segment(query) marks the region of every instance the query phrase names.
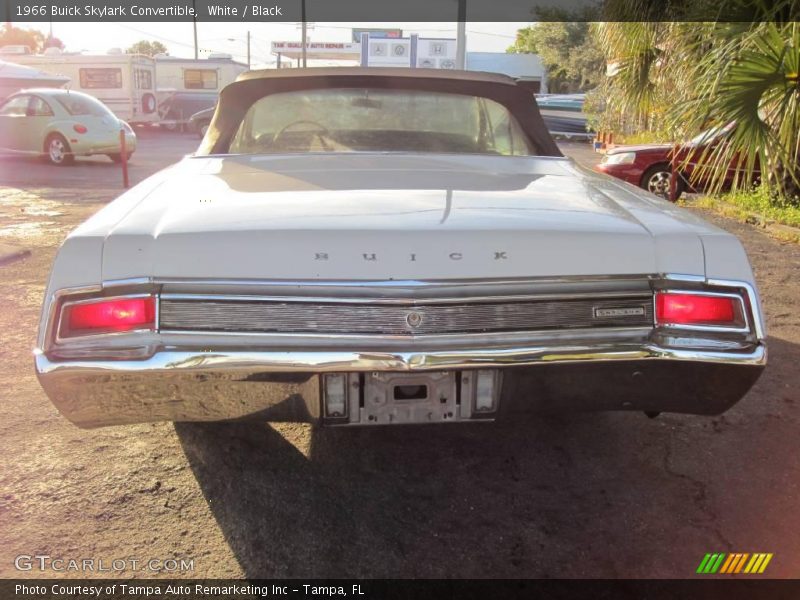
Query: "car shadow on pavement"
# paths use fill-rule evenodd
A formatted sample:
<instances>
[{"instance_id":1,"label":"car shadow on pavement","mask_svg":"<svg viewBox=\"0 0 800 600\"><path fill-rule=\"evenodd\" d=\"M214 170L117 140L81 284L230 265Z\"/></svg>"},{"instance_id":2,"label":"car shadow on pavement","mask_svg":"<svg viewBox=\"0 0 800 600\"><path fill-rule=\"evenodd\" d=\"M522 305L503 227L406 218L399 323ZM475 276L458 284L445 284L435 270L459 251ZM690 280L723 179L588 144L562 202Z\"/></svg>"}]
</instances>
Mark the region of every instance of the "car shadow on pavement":
<instances>
[{"instance_id":1,"label":"car shadow on pavement","mask_svg":"<svg viewBox=\"0 0 800 600\"><path fill-rule=\"evenodd\" d=\"M704 553L763 547L790 557L800 551L793 536L786 538L787 520L797 524L796 499L789 490L769 496L770 512L764 513L764 490L782 490L800 474L800 458L784 450L795 440L800 402L799 344L778 338L770 338L770 365L750 393L732 410L718 417L666 414L652 421L639 413L596 413L550 416L526 415L509 422L449 425L314 429L302 424L227 423L175 425L185 455L220 528L247 577L402 577L425 578L450 577L691 577Z\"/></svg>"},{"instance_id":2,"label":"car shadow on pavement","mask_svg":"<svg viewBox=\"0 0 800 600\"><path fill-rule=\"evenodd\" d=\"M603 481L622 464L649 460L647 454L632 455L626 441L617 435L625 428L613 424L613 417L599 414L526 418L510 423L350 429L310 429L302 425L270 425L249 423L203 424L176 424L176 429L188 461L221 529L247 577L554 577L553 562L567 565L578 544L597 526L579 522L609 508ZM649 423L642 414L629 417ZM582 448L576 460L572 448Z\"/></svg>"}]
</instances>

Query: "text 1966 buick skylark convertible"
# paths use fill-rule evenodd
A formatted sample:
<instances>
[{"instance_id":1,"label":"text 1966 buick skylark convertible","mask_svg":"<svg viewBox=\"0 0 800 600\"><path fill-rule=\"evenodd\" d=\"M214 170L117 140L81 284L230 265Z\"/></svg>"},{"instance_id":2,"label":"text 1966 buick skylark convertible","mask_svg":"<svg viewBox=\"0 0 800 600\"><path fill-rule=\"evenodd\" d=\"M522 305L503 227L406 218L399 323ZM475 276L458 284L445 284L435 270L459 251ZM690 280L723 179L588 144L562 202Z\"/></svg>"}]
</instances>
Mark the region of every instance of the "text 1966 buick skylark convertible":
<instances>
[{"instance_id":1,"label":"text 1966 buick skylark convertible","mask_svg":"<svg viewBox=\"0 0 800 600\"><path fill-rule=\"evenodd\" d=\"M462 422L500 418L516 411L629 410L716 414L730 408L755 382L766 363L764 321L748 259L736 238L636 187L580 167L563 157L547 132L532 96L505 76L462 72L356 68L250 72L223 90L215 116L198 152L135 186L71 233L57 255L46 293L35 360L40 383L63 415L82 427L155 421L209 421L248 418L341 425Z\"/></svg>"}]
</instances>

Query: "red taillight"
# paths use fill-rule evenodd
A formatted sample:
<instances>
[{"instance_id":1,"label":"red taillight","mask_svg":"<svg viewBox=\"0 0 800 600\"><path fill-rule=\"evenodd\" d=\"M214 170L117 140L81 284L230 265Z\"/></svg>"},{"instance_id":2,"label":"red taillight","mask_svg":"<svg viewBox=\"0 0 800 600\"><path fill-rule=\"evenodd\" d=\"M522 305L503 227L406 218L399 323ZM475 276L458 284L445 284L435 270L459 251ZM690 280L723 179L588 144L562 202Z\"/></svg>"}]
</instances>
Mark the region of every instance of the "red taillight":
<instances>
[{"instance_id":1,"label":"red taillight","mask_svg":"<svg viewBox=\"0 0 800 600\"><path fill-rule=\"evenodd\" d=\"M703 325L740 328L744 326L741 301L734 297L685 293L657 292L656 297L656 319L659 324L690 325Z\"/></svg>"},{"instance_id":2,"label":"red taillight","mask_svg":"<svg viewBox=\"0 0 800 600\"><path fill-rule=\"evenodd\" d=\"M142 329L155 329L155 298L151 296L137 298L119 298L86 303L76 304L66 306L62 317L61 330L61 337L76 336L103 333L119 332Z\"/></svg>"},{"instance_id":3,"label":"red taillight","mask_svg":"<svg viewBox=\"0 0 800 600\"><path fill-rule=\"evenodd\" d=\"M74 131L80 134L84 134L87 133L88 129L87 127L81 124L74 124L73 127Z\"/></svg>"}]
</instances>

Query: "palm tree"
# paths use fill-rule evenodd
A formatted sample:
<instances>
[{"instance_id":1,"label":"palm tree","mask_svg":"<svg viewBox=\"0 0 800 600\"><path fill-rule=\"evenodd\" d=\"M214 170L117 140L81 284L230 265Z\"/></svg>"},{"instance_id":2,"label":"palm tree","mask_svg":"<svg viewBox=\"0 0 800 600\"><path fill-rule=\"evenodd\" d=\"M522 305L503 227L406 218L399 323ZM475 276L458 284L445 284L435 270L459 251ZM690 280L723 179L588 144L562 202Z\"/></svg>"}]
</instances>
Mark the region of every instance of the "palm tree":
<instances>
[{"instance_id":1,"label":"palm tree","mask_svg":"<svg viewBox=\"0 0 800 600\"><path fill-rule=\"evenodd\" d=\"M654 129L653 117L660 117L659 126L678 138L696 134L714 124L719 125L735 122L736 126L724 140L700 150L703 165L692 176L703 180L712 192L721 189L730 166L736 167L735 188L750 187L758 169L776 201L800 204L800 50L800 23L780 20L785 3L777 2L773 8L764 8L756 1L754 5L762 10L756 21L732 23L707 22L629 23L612 22L597 24L595 33L615 71L606 84L607 106L613 111L630 116L646 128Z\"/></svg>"},{"instance_id":2,"label":"palm tree","mask_svg":"<svg viewBox=\"0 0 800 600\"><path fill-rule=\"evenodd\" d=\"M731 165L737 168L734 187L749 186L759 168L765 176L762 181L776 197L800 205L800 41L800 23L784 23L764 22L753 24L743 32L739 24L721 24L713 26L713 42L704 57L690 68L690 79L697 84L697 91L687 104L686 109L673 111L672 120L681 120L687 128L699 129L708 122L725 123L735 122L736 126L723 142L708 147L703 151L702 162L707 166L698 170L697 177L708 180L713 192L721 187L727 170Z\"/></svg>"}]
</instances>

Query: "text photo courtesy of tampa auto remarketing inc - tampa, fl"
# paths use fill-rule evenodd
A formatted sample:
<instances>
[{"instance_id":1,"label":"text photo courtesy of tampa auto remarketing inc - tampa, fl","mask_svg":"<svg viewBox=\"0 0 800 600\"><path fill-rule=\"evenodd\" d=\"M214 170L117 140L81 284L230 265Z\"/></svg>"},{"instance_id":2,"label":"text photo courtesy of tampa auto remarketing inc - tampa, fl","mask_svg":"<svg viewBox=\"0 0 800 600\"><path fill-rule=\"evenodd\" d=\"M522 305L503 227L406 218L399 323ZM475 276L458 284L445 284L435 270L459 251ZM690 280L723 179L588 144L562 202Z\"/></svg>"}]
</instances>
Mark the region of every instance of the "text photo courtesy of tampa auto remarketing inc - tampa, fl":
<instances>
[{"instance_id":1,"label":"text photo courtesy of tampa auto remarketing inc - tampa, fl","mask_svg":"<svg viewBox=\"0 0 800 600\"><path fill-rule=\"evenodd\" d=\"M800 312L800 1L492 0L273 0L265 3L143 0L0 0L0 554L0 599L80 599L433 598L793 599L800 597Z\"/></svg>"}]
</instances>

